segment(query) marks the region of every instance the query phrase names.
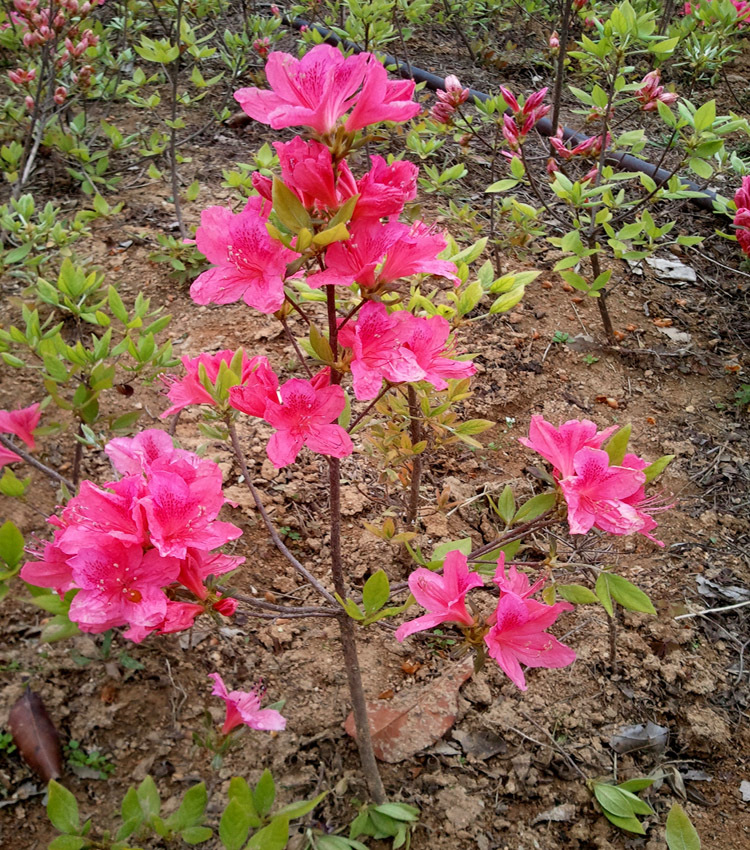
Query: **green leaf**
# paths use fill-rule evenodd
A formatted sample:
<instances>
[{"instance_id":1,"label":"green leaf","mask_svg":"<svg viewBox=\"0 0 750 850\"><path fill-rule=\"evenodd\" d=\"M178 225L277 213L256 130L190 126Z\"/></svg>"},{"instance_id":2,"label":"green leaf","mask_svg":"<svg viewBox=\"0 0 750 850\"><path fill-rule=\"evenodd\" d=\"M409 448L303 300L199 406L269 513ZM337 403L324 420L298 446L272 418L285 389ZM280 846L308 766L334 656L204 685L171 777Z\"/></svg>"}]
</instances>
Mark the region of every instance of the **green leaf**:
<instances>
[{"instance_id":1,"label":"green leaf","mask_svg":"<svg viewBox=\"0 0 750 850\"><path fill-rule=\"evenodd\" d=\"M630 801L619 788L605 783L595 782L593 786L594 793L597 800L605 811L619 817L625 818L632 817L634 813Z\"/></svg>"},{"instance_id":2,"label":"green leaf","mask_svg":"<svg viewBox=\"0 0 750 850\"><path fill-rule=\"evenodd\" d=\"M295 234L303 228L312 229L312 223L309 215L297 197L278 177L273 177L272 193L273 209L282 224Z\"/></svg>"},{"instance_id":3,"label":"green leaf","mask_svg":"<svg viewBox=\"0 0 750 850\"><path fill-rule=\"evenodd\" d=\"M267 815L273 805L276 793L275 784L272 775L268 769L265 769L252 793L254 806L256 811L261 818Z\"/></svg>"},{"instance_id":4,"label":"green leaf","mask_svg":"<svg viewBox=\"0 0 750 850\"><path fill-rule=\"evenodd\" d=\"M66 834L75 834L80 830L80 825L78 805L73 794L54 779L49 781L48 790L47 815L53 826L59 831Z\"/></svg>"},{"instance_id":5,"label":"green leaf","mask_svg":"<svg viewBox=\"0 0 750 850\"><path fill-rule=\"evenodd\" d=\"M58 614L52 618L44 627L40 635L41 642L54 642L72 637L80 633L77 624L71 621L67 614Z\"/></svg>"},{"instance_id":6,"label":"green leaf","mask_svg":"<svg viewBox=\"0 0 750 850\"><path fill-rule=\"evenodd\" d=\"M599 601L594 592L582 585L573 584L571 585L555 585L557 592L564 600L574 604L586 604L595 603Z\"/></svg>"},{"instance_id":7,"label":"green leaf","mask_svg":"<svg viewBox=\"0 0 750 850\"><path fill-rule=\"evenodd\" d=\"M180 832L181 837L188 845L196 845L204 842L208 840L212 837L213 833L210 828L201 826L193 826L185 829Z\"/></svg>"},{"instance_id":8,"label":"green leaf","mask_svg":"<svg viewBox=\"0 0 750 850\"><path fill-rule=\"evenodd\" d=\"M313 799L294 802L283 807L276 812L276 816L285 816L290 820L296 819L302 817L311 811L327 796L328 792L324 791Z\"/></svg>"},{"instance_id":9,"label":"green leaf","mask_svg":"<svg viewBox=\"0 0 750 850\"><path fill-rule=\"evenodd\" d=\"M646 477L646 483L649 483L661 474L675 457L674 455L664 455L643 470Z\"/></svg>"},{"instance_id":10,"label":"green leaf","mask_svg":"<svg viewBox=\"0 0 750 850\"><path fill-rule=\"evenodd\" d=\"M23 556L24 538L13 522L9 520L4 523L0 529L0 559L5 562L9 568L14 569L19 563Z\"/></svg>"},{"instance_id":11,"label":"green leaf","mask_svg":"<svg viewBox=\"0 0 750 850\"><path fill-rule=\"evenodd\" d=\"M701 844L699 836L687 814L679 803L674 803L667 817L665 837L669 850L700 850Z\"/></svg>"},{"instance_id":12,"label":"green leaf","mask_svg":"<svg viewBox=\"0 0 750 850\"><path fill-rule=\"evenodd\" d=\"M634 792L642 790L651 786L655 780L651 778L644 777L640 778L636 778L620 783L618 787L629 792Z\"/></svg>"},{"instance_id":13,"label":"green leaf","mask_svg":"<svg viewBox=\"0 0 750 850\"><path fill-rule=\"evenodd\" d=\"M231 800L222 814L219 826L219 837L226 850L241 850L247 838L250 827L250 816L239 800Z\"/></svg>"},{"instance_id":14,"label":"green leaf","mask_svg":"<svg viewBox=\"0 0 750 850\"><path fill-rule=\"evenodd\" d=\"M373 613L381 609L387 603L390 593L390 587L388 577L384 571L380 569L367 580L363 588L363 592L362 601L367 614Z\"/></svg>"},{"instance_id":15,"label":"green leaf","mask_svg":"<svg viewBox=\"0 0 750 850\"><path fill-rule=\"evenodd\" d=\"M161 807L161 803L159 793L152 776L146 776L139 786L136 793L142 809L147 818L158 815Z\"/></svg>"},{"instance_id":16,"label":"green leaf","mask_svg":"<svg viewBox=\"0 0 750 850\"><path fill-rule=\"evenodd\" d=\"M627 451L628 444L632 430L632 424L627 424L621 428L609 439L604 448L608 455L610 460L610 465L619 466L622 462Z\"/></svg>"},{"instance_id":17,"label":"green leaf","mask_svg":"<svg viewBox=\"0 0 750 850\"><path fill-rule=\"evenodd\" d=\"M693 119L693 123L696 131L700 133L712 127L716 117L716 104L714 100L711 100L702 105L695 113Z\"/></svg>"},{"instance_id":18,"label":"green leaf","mask_svg":"<svg viewBox=\"0 0 750 850\"><path fill-rule=\"evenodd\" d=\"M419 820L420 810L407 804L397 803L385 803L374 807L376 811L396 820L411 822Z\"/></svg>"},{"instance_id":19,"label":"green leaf","mask_svg":"<svg viewBox=\"0 0 750 850\"><path fill-rule=\"evenodd\" d=\"M610 822L619 828L636 834L645 835L645 831L641 823L635 816L625 817L618 816L604 809L604 814Z\"/></svg>"},{"instance_id":20,"label":"green leaf","mask_svg":"<svg viewBox=\"0 0 750 850\"><path fill-rule=\"evenodd\" d=\"M289 836L289 823L288 818L281 816L275 818L265 827L254 834L248 844L246 850L283 850L286 846Z\"/></svg>"},{"instance_id":21,"label":"green leaf","mask_svg":"<svg viewBox=\"0 0 750 850\"><path fill-rule=\"evenodd\" d=\"M80 849L89 844L88 838L82 836L68 835L58 835L48 846L48 850L82 850Z\"/></svg>"},{"instance_id":22,"label":"green leaf","mask_svg":"<svg viewBox=\"0 0 750 850\"><path fill-rule=\"evenodd\" d=\"M501 193L513 188L519 183L519 180L510 178L502 179L493 183L485 189L485 193Z\"/></svg>"},{"instance_id":23,"label":"green leaf","mask_svg":"<svg viewBox=\"0 0 750 850\"><path fill-rule=\"evenodd\" d=\"M204 815L207 803L207 791L204 783L200 782L186 791L179 808L168 820L171 827L179 831L199 825Z\"/></svg>"},{"instance_id":24,"label":"green leaf","mask_svg":"<svg viewBox=\"0 0 750 850\"><path fill-rule=\"evenodd\" d=\"M713 173L713 169L707 161L698 157L693 157L688 160L688 165L691 170L700 177L704 179L708 179L712 177Z\"/></svg>"},{"instance_id":25,"label":"green leaf","mask_svg":"<svg viewBox=\"0 0 750 850\"><path fill-rule=\"evenodd\" d=\"M512 488L507 484L497 501L496 510L501 519L508 525L512 522L516 512L516 507L515 500Z\"/></svg>"},{"instance_id":26,"label":"green leaf","mask_svg":"<svg viewBox=\"0 0 750 850\"><path fill-rule=\"evenodd\" d=\"M432 553L430 562L437 562L441 563L450 551L458 551L467 556L471 552L473 544L471 538L467 537L459 540L445 542L436 546Z\"/></svg>"},{"instance_id":27,"label":"green leaf","mask_svg":"<svg viewBox=\"0 0 750 850\"><path fill-rule=\"evenodd\" d=\"M601 573L597 579L595 587L595 593L610 618L614 616L614 610L607 580L607 573Z\"/></svg>"},{"instance_id":28,"label":"green leaf","mask_svg":"<svg viewBox=\"0 0 750 850\"><path fill-rule=\"evenodd\" d=\"M555 493L544 493L533 497L521 506L513 519L513 525L530 521L540 516L555 507L557 498Z\"/></svg>"},{"instance_id":29,"label":"green leaf","mask_svg":"<svg viewBox=\"0 0 750 850\"><path fill-rule=\"evenodd\" d=\"M636 586L621 576L609 573L602 573L606 578L611 596L621 605L628 610L652 614L656 614L656 611L648 596Z\"/></svg>"}]
</instances>

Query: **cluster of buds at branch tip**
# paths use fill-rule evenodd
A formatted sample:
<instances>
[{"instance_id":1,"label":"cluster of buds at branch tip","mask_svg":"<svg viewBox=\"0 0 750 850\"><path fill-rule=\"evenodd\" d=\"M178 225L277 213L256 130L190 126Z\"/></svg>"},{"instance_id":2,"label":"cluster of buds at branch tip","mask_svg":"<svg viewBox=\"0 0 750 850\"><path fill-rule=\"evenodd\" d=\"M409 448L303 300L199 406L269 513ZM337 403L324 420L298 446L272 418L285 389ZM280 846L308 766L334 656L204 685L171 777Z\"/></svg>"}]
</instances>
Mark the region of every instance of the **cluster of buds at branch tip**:
<instances>
[{"instance_id":1,"label":"cluster of buds at branch tip","mask_svg":"<svg viewBox=\"0 0 750 850\"><path fill-rule=\"evenodd\" d=\"M652 111L656 109L659 101L669 105L673 104L679 96L673 92L666 92L664 86L660 85L660 69L655 69L645 75L641 82L641 86L636 93L636 98L641 105L642 111Z\"/></svg>"},{"instance_id":2,"label":"cluster of buds at branch tip","mask_svg":"<svg viewBox=\"0 0 750 850\"><path fill-rule=\"evenodd\" d=\"M449 125L452 121L456 108L468 100L469 96L469 89L462 87L458 78L454 75L449 75L445 80L445 90L437 92L438 103L433 106L430 112L430 116L433 121L440 124Z\"/></svg>"},{"instance_id":3,"label":"cluster of buds at branch tip","mask_svg":"<svg viewBox=\"0 0 750 850\"><path fill-rule=\"evenodd\" d=\"M592 158L598 158L602 150L602 134L598 134L588 137L571 149L566 148L563 141L563 132L562 127L559 127L556 135L550 138L550 144L558 155L564 160L568 160L578 156ZM609 146L611 139L611 135L608 131L603 143L605 147Z\"/></svg>"},{"instance_id":4,"label":"cluster of buds at branch tip","mask_svg":"<svg viewBox=\"0 0 750 850\"><path fill-rule=\"evenodd\" d=\"M255 39L252 46L255 51L262 59L266 59L269 55L271 44L269 36Z\"/></svg>"},{"instance_id":5,"label":"cluster of buds at branch tip","mask_svg":"<svg viewBox=\"0 0 750 850\"><path fill-rule=\"evenodd\" d=\"M32 82L36 77L36 69L24 70L20 68L14 71L9 71L8 75L11 81L17 85L26 85Z\"/></svg>"},{"instance_id":6,"label":"cluster of buds at branch tip","mask_svg":"<svg viewBox=\"0 0 750 850\"><path fill-rule=\"evenodd\" d=\"M504 113L502 133L512 151L518 150L528 134L538 121L548 113L551 107L542 103L548 90L547 86L527 97L522 107L510 90L501 85L500 92L505 102L513 113L513 117Z\"/></svg>"}]
</instances>

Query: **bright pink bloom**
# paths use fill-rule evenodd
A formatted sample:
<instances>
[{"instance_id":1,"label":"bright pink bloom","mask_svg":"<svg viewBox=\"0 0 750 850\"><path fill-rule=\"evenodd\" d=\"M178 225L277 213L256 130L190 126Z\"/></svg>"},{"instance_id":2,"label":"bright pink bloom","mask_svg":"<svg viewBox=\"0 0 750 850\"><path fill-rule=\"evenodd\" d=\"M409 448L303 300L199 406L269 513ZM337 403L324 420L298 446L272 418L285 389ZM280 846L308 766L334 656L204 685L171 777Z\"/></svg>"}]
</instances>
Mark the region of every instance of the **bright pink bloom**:
<instances>
[{"instance_id":1,"label":"bright pink bloom","mask_svg":"<svg viewBox=\"0 0 750 850\"><path fill-rule=\"evenodd\" d=\"M235 214L228 208L213 206L202 212L201 223L196 232L196 246L214 266L197 277L190 289L191 298L198 304L227 304L241 300L264 313L272 313L280 308L284 300L284 282L287 264L296 259L298 255L270 237L265 226L271 207L258 197L251 197L242 212Z\"/></svg>"},{"instance_id":2,"label":"bright pink bloom","mask_svg":"<svg viewBox=\"0 0 750 850\"><path fill-rule=\"evenodd\" d=\"M735 194L734 198L737 209L733 222L736 229L736 237L741 248L746 255L750 258L750 176L746 176L742 178L742 184Z\"/></svg>"},{"instance_id":3,"label":"bright pink bloom","mask_svg":"<svg viewBox=\"0 0 750 850\"><path fill-rule=\"evenodd\" d=\"M226 705L226 717L221 733L225 735L238 726L244 724L252 729L268 731L283 731L286 726L286 720L278 711L271 709L260 709L260 701L264 691L261 686L257 686L250 692L233 691L229 693L219 673L208 674L215 684L211 694L222 698Z\"/></svg>"},{"instance_id":4,"label":"bright pink bloom","mask_svg":"<svg viewBox=\"0 0 750 850\"><path fill-rule=\"evenodd\" d=\"M34 431L38 425L41 415L40 402L30 406L12 411L0 410L0 433L10 433L20 438L32 451L35 447Z\"/></svg>"},{"instance_id":5,"label":"bright pink bloom","mask_svg":"<svg viewBox=\"0 0 750 850\"><path fill-rule=\"evenodd\" d=\"M507 576L505 570L505 553L501 553L500 557L497 562L497 567L492 581L499 587L502 593L512 593L522 599L532 596L543 586L545 582L544 576L531 586L528 576L524 573L519 573L514 563L512 564Z\"/></svg>"},{"instance_id":6,"label":"bright pink bloom","mask_svg":"<svg viewBox=\"0 0 750 850\"><path fill-rule=\"evenodd\" d=\"M52 588L61 596L68 590L75 586L71 568L68 562L69 556L65 553L53 542L45 542L41 551L26 550L38 559L34 561L27 561L21 569L20 574L22 580L36 587Z\"/></svg>"},{"instance_id":7,"label":"bright pink bloom","mask_svg":"<svg viewBox=\"0 0 750 850\"><path fill-rule=\"evenodd\" d=\"M148 482L147 495L141 500L148 520L148 526L151 542L163 556L186 557L188 547L203 550L211 550L241 536L241 529L228 522L216 521L216 517L225 501L221 488L213 478L199 478L189 484L177 473L158 470L153 471Z\"/></svg>"},{"instance_id":8,"label":"bright pink bloom","mask_svg":"<svg viewBox=\"0 0 750 850\"><path fill-rule=\"evenodd\" d=\"M610 533L621 535L635 533L642 530L646 524L635 508L626 501L640 491L646 479L644 473L638 470L617 466L610 466L609 457L604 450L585 447L575 455L573 463L575 474L561 479L560 483L568 508L568 523L572 534L585 534L594 526Z\"/></svg>"},{"instance_id":9,"label":"bright pink bloom","mask_svg":"<svg viewBox=\"0 0 750 850\"><path fill-rule=\"evenodd\" d=\"M278 378L269 365L260 364L255 370L241 385L229 388L230 405L236 409L254 417L263 418L267 402L278 402L278 391L279 383Z\"/></svg>"},{"instance_id":10,"label":"bright pink bloom","mask_svg":"<svg viewBox=\"0 0 750 850\"><path fill-rule=\"evenodd\" d=\"M388 251L378 276L379 283L389 283L418 274L429 274L446 278L458 285L461 280L455 275L456 265L449 261L437 259L437 255L444 250L447 244L445 238L421 221L416 221L412 225L408 233L397 241Z\"/></svg>"},{"instance_id":11,"label":"bright pink bloom","mask_svg":"<svg viewBox=\"0 0 750 850\"><path fill-rule=\"evenodd\" d=\"M370 125L385 122L407 122L421 111L420 105L412 100L415 87L414 80L404 80L390 81L385 67L372 54L366 54L369 58L363 88L357 99L353 110L344 125L347 132L354 132Z\"/></svg>"},{"instance_id":12,"label":"bright pink bloom","mask_svg":"<svg viewBox=\"0 0 750 850\"><path fill-rule=\"evenodd\" d=\"M229 367L237 352L230 350L223 350L213 354L200 354L197 358L182 357L182 364L187 374L180 380L176 376L162 377L169 388L167 395L174 404L161 415L162 420L190 405L205 404L216 406L218 394L217 383L223 362ZM243 350L239 382L236 386L268 386L275 390L278 380L265 356L247 357ZM204 384L201 377L201 371L205 371L205 378L210 386L210 391Z\"/></svg>"},{"instance_id":13,"label":"bright pink bloom","mask_svg":"<svg viewBox=\"0 0 750 850\"><path fill-rule=\"evenodd\" d=\"M406 203L416 198L418 169L415 165L407 161L395 161L389 166L381 156L376 155L371 157L372 169L356 182L355 192L360 195L353 214L353 220L393 217L400 215Z\"/></svg>"},{"instance_id":14,"label":"bright pink bloom","mask_svg":"<svg viewBox=\"0 0 750 850\"><path fill-rule=\"evenodd\" d=\"M231 597L226 597L220 599L213 604L212 608L225 617L229 618L235 614L238 606L238 600Z\"/></svg>"},{"instance_id":15,"label":"bright pink bloom","mask_svg":"<svg viewBox=\"0 0 750 850\"><path fill-rule=\"evenodd\" d=\"M188 547L186 556L180 563L180 569L177 581L188 589L199 599L204 600L207 596L207 591L205 583L209 576L220 576L237 569L246 559L240 556L231 556L218 552L213 553Z\"/></svg>"},{"instance_id":16,"label":"bright pink bloom","mask_svg":"<svg viewBox=\"0 0 750 850\"><path fill-rule=\"evenodd\" d=\"M330 386L317 389L308 380L290 379L280 387L281 403L269 401L266 407L264 419L276 429L267 446L267 455L278 469L293 463L304 445L314 452L339 458L347 456L354 450L350 436L343 427L334 422L346 406L345 394L341 386Z\"/></svg>"},{"instance_id":17,"label":"bright pink bloom","mask_svg":"<svg viewBox=\"0 0 750 850\"><path fill-rule=\"evenodd\" d=\"M492 625L484 639L489 653L508 676L521 689L526 691L527 687L521 663L528 667L561 668L573 663L577 654L545 631L555 622L561 612L574 609L571 604L564 602L553 605L546 605L527 598L523 598L512 592L503 592L500 597L496 610L491 619Z\"/></svg>"},{"instance_id":18,"label":"bright pink bloom","mask_svg":"<svg viewBox=\"0 0 750 850\"><path fill-rule=\"evenodd\" d=\"M468 590L484 585L481 576L468 570L466 556L457 551L451 551L445 558L442 575L421 567L413 571L409 576L408 582L410 590L419 604L427 610L427 614L402 624L396 631L395 636L401 643L408 635L434 628L443 623L450 622L469 627L474 625L474 617L467 611L465 599Z\"/></svg>"},{"instance_id":19,"label":"bright pink bloom","mask_svg":"<svg viewBox=\"0 0 750 850\"><path fill-rule=\"evenodd\" d=\"M657 109L658 100L669 106L676 101L679 96L675 93L666 92L663 86L659 85L660 79L660 69L655 69L645 75L641 83L641 87L636 92L635 97L641 104L642 111L653 111Z\"/></svg>"},{"instance_id":20,"label":"bright pink bloom","mask_svg":"<svg viewBox=\"0 0 750 850\"><path fill-rule=\"evenodd\" d=\"M331 132L339 119L350 109L356 100L355 94L364 78L369 54L360 54L345 58L338 49L327 45L317 45L300 60L287 53L271 52L265 68L270 90L261 90L255 87L241 88L233 94L243 110L251 117L276 129L300 125L306 125L321 136Z\"/></svg>"},{"instance_id":21,"label":"bright pink bloom","mask_svg":"<svg viewBox=\"0 0 750 850\"><path fill-rule=\"evenodd\" d=\"M519 442L535 451L552 464L555 477L559 479L572 475L574 470L574 457L584 447L599 449L606 440L617 430L617 426L611 426L602 431L598 431L597 425L589 420L569 420L556 428L539 415L534 415L531 420L528 438L519 438Z\"/></svg>"},{"instance_id":22,"label":"bright pink bloom","mask_svg":"<svg viewBox=\"0 0 750 850\"><path fill-rule=\"evenodd\" d=\"M316 141L305 141L297 135L292 141L285 143L275 142L274 147L279 157L283 181L287 187L293 191L307 209L336 209L341 205L340 190L336 182L329 148ZM345 195L344 200L356 192L352 177L349 192ZM350 177L348 166L344 169Z\"/></svg>"},{"instance_id":23,"label":"bright pink bloom","mask_svg":"<svg viewBox=\"0 0 750 850\"><path fill-rule=\"evenodd\" d=\"M22 461L22 458L12 451L0 445L0 468L11 463Z\"/></svg>"},{"instance_id":24,"label":"bright pink bloom","mask_svg":"<svg viewBox=\"0 0 750 850\"><path fill-rule=\"evenodd\" d=\"M114 627L129 624L144 627L152 627L162 622L166 613L167 598L161 588L175 580L180 566L175 558L163 557L154 549L144 552L141 546L124 546L117 541L105 541L106 548L83 549L69 560L75 583L80 589L71 603L70 617L83 631L102 632Z\"/></svg>"},{"instance_id":25,"label":"bright pink bloom","mask_svg":"<svg viewBox=\"0 0 750 850\"><path fill-rule=\"evenodd\" d=\"M414 316L407 311L398 311L389 314L385 305L379 302L368 301L356 317L341 328L338 339L340 344L353 350L351 366L355 396L359 400L369 400L375 398L380 390L383 379L396 383L422 380L426 376L414 353L406 347L406 343L412 336Z\"/></svg>"},{"instance_id":26,"label":"bright pink bloom","mask_svg":"<svg viewBox=\"0 0 750 850\"><path fill-rule=\"evenodd\" d=\"M438 103L432 109L430 113L432 119L439 123L446 124L450 123L457 107L468 100L470 93L469 89L462 87L458 78L454 75L448 75L444 81L444 90L437 90Z\"/></svg>"},{"instance_id":27,"label":"bright pink bloom","mask_svg":"<svg viewBox=\"0 0 750 850\"><path fill-rule=\"evenodd\" d=\"M163 463L188 457L191 453L176 448L172 439L167 432L160 429L147 429L140 432L133 437L114 438L105 447L105 451L115 469L123 475L138 475L146 473L155 462Z\"/></svg>"},{"instance_id":28,"label":"bright pink bloom","mask_svg":"<svg viewBox=\"0 0 750 850\"><path fill-rule=\"evenodd\" d=\"M475 374L476 368L472 362L450 359L446 345L450 332L450 323L440 315L429 318L413 317L410 322L411 335L405 344L406 348L414 354L417 362L424 372L424 379L433 385L438 390L447 389L447 379L459 379Z\"/></svg>"}]
</instances>

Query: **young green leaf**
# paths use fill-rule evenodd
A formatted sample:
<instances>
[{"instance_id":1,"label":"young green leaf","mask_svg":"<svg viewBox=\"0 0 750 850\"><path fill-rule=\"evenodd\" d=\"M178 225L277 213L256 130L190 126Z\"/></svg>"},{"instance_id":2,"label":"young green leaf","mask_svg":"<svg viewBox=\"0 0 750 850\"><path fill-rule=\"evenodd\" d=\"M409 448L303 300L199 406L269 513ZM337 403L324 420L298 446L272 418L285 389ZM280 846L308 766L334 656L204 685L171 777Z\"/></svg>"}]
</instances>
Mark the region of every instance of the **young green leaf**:
<instances>
[{"instance_id":1,"label":"young green leaf","mask_svg":"<svg viewBox=\"0 0 750 850\"><path fill-rule=\"evenodd\" d=\"M48 790L47 814L53 826L62 833L76 835L80 829L79 811L77 802L73 794L57 781L53 779L49 781Z\"/></svg>"},{"instance_id":2,"label":"young green leaf","mask_svg":"<svg viewBox=\"0 0 750 850\"><path fill-rule=\"evenodd\" d=\"M254 806L256 811L260 817L264 817L270 811L274 801L276 792L275 785L272 775L268 769L265 769L252 793Z\"/></svg>"},{"instance_id":3,"label":"young green leaf","mask_svg":"<svg viewBox=\"0 0 750 850\"><path fill-rule=\"evenodd\" d=\"M387 603L390 593L390 587L388 578L385 572L381 569L372 575L365 583L363 590L362 601L367 614L371 614L381 609Z\"/></svg>"},{"instance_id":4,"label":"young green leaf","mask_svg":"<svg viewBox=\"0 0 750 850\"><path fill-rule=\"evenodd\" d=\"M667 817L665 837L669 850L700 850L701 844L699 836L687 814L679 803L674 803Z\"/></svg>"}]
</instances>

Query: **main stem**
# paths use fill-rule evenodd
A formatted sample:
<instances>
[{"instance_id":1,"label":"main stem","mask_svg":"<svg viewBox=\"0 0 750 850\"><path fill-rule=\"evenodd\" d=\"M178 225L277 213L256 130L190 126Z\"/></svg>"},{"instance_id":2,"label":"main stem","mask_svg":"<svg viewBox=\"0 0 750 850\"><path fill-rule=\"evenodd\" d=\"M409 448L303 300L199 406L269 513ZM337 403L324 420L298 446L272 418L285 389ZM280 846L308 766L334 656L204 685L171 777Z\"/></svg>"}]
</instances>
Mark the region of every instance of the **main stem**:
<instances>
[{"instance_id":1,"label":"main stem","mask_svg":"<svg viewBox=\"0 0 750 850\"><path fill-rule=\"evenodd\" d=\"M184 241L188 234L184 222L179 195L179 182L177 168L177 154L176 131L178 77L181 61L181 54L177 55L171 77L171 116L170 139L170 159L171 181L174 208L181 237ZM177 0L176 23L176 42L178 49L181 49L181 34L182 0Z\"/></svg>"},{"instance_id":2,"label":"main stem","mask_svg":"<svg viewBox=\"0 0 750 850\"><path fill-rule=\"evenodd\" d=\"M420 488L423 468L422 453L413 455L413 459L409 498L406 520L408 526L414 528L418 520ZM410 383L408 389L408 398L410 421L410 435L412 447L422 440L421 413L415 389Z\"/></svg>"},{"instance_id":3,"label":"main stem","mask_svg":"<svg viewBox=\"0 0 750 850\"><path fill-rule=\"evenodd\" d=\"M387 798L374 753L364 690L358 656L354 622L343 610L338 619L345 668L356 728L356 739L362 767L371 797L377 805L385 803ZM344 572L341 548L341 480L339 459L331 457L329 463L330 525L331 569L335 590L342 599L346 598L348 590ZM327 310L329 329L329 341L335 363L338 356L336 303L334 287L330 285L327 289ZM340 383L341 374L333 367L331 373L331 383L335 385Z\"/></svg>"}]
</instances>

